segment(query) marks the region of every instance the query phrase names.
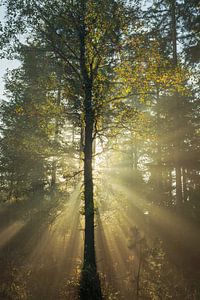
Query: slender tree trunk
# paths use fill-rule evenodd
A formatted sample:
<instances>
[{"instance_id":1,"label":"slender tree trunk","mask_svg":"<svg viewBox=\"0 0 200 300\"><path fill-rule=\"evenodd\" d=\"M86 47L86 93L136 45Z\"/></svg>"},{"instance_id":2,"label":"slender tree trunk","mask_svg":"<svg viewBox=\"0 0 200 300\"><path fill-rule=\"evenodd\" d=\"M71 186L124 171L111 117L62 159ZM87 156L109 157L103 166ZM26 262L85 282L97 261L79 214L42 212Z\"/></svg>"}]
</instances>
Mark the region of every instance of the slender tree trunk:
<instances>
[{"instance_id":1,"label":"slender tree trunk","mask_svg":"<svg viewBox=\"0 0 200 300\"><path fill-rule=\"evenodd\" d=\"M187 200L187 193L188 195L187 188L187 168L186 170L183 166L182 171L183 185L183 194L184 202L188 201Z\"/></svg>"},{"instance_id":2,"label":"slender tree trunk","mask_svg":"<svg viewBox=\"0 0 200 300\"><path fill-rule=\"evenodd\" d=\"M85 211L85 228L84 251L84 258L81 282L81 288L80 293L81 299L88 300L94 300L102 298L99 278L97 272L95 252L94 220L94 206L93 183L93 173L92 168L93 148L94 114L93 101L93 97L92 93L93 89L93 81L92 66L88 67L87 60L86 45L85 47L86 39L85 17L86 9L86 0L81 0L82 15L80 19L80 29L79 33L80 49L80 67L82 78L83 87L84 93L84 103L83 101L84 109L85 122L84 135L84 189Z\"/></svg>"},{"instance_id":3,"label":"slender tree trunk","mask_svg":"<svg viewBox=\"0 0 200 300\"><path fill-rule=\"evenodd\" d=\"M51 190L54 190L55 189L56 179L56 164L57 166L56 161L53 157L52 168L51 183Z\"/></svg>"},{"instance_id":4,"label":"slender tree trunk","mask_svg":"<svg viewBox=\"0 0 200 300\"><path fill-rule=\"evenodd\" d=\"M137 139L134 134L133 129L131 132L131 169L135 171L136 173L138 169L138 144ZM131 106L133 109L135 104L133 98L131 102Z\"/></svg>"},{"instance_id":5,"label":"slender tree trunk","mask_svg":"<svg viewBox=\"0 0 200 300\"><path fill-rule=\"evenodd\" d=\"M176 21L176 0L171 0L171 16L172 24L171 28L172 32L172 43L173 49L172 47L173 55L173 62L174 66L177 66L177 35L176 24L177 26Z\"/></svg>"},{"instance_id":6,"label":"slender tree trunk","mask_svg":"<svg viewBox=\"0 0 200 300\"><path fill-rule=\"evenodd\" d=\"M130 150L130 166L131 170L133 170L137 172L138 168L138 151L137 138L135 137L133 132L131 132Z\"/></svg>"},{"instance_id":7,"label":"slender tree trunk","mask_svg":"<svg viewBox=\"0 0 200 300\"><path fill-rule=\"evenodd\" d=\"M140 250L139 263L137 272L136 283L136 300L139 300L140 296L140 283L142 266L143 260L143 258L141 246L140 244Z\"/></svg>"},{"instance_id":8,"label":"slender tree trunk","mask_svg":"<svg viewBox=\"0 0 200 300\"><path fill-rule=\"evenodd\" d=\"M85 97L84 101L85 115L85 120L84 153L84 189L85 211L85 225L84 248L84 256L83 269L81 283L81 299L86 300L90 300L102 299L99 277L97 272L95 250L94 220L94 206L93 183L92 158L93 158L93 138L94 118L94 114L92 106L92 86L90 82L85 83Z\"/></svg>"},{"instance_id":9,"label":"slender tree trunk","mask_svg":"<svg viewBox=\"0 0 200 300\"><path fill-rule=\"evenodd\" d=\"M182 185L181 174L181 170L180 166L176 166L176 195L177 205L181 205L182 201Z\"/></svg>"},{"instance_id":10,"label":"slender tree trunk","mask_svg":"<svg viewBox=\"0 0 200 300\"><path fill-rule=\"evenodd\" d=\"M10 181L9 191L8 195L7 200L10 201L13 195L13 187L14 183L13 185L14 181L14 177L13 173L12 173Z\"/></svg>"},{"instance_id":11,"label":"slender tree trunk","mask_svg":"<svg viewBox=\"0 0 200 300\"><path fill-rule=\"evenodd\" d=\"M179 117L180 111L179 103L180 97L178 93L175 93L174 97L175 99L174 100L176 104L175 117L174 121L175 127L176 136L175 137L175 153L174 157L175 161L176 181L176 199L177 205L181 205L182 203L182 191L181 172L181 168L179 156L180 142L180 138L179 134L180 132L179 128L180 124L180 115ZM176 0L171 0L171 8L172 28L172 40L173 58L173 62L174 68L176 68L178 63L177 56L177 30L176 25L177 27L176 20Z\"/></svg>"},{"instance_id":12,"label":"slender tree trunk","mask_svg":"<svg viewBox=\"0 0 200 300\"><path fill-rule=\"evenodd\" d=\"M89 86L86 91L85 100L85 110L86 108L85 117L85 128L84 163L84 185L85 207L85 234L84 257L84 268L90 268L96 271L95 247L94 240L94 209L93 188L92 165L92 154L93 130L94 120L92 108L92 96L91 89Z\"/></svg>"},{"instance_id":13,"label":"slender tree trunk","mask_svg":"<svg viewBox=\"0 0 200 300\"><path fill-rule=\"evenodd\" d=\"M88 1L81 0L81 4L82 14L80 22L80 30L79 34L80 46L80 68L83 82L84 96L84 113L85 117L84 140L84 188L85 210L85 232L84 255L84 269L91 269L96 271L95 249L94 242L94 209L93 188L92 165L92 155L93 149L92 145L93 139L94 115L92 104L92 94L93 82L92 77L91 70L89 70L87 65L86 42L86 34L87 36L85 25L86 3Z\"/></svg>"},{"instance_id":14,"label":"slender tree trunk","mask_svg":"<svg viewBox=\"0 0 200 300\"><path fill-rule=\"evenodd\" d=\"M170 167L168 173L169 171L169 176L168 174L169 178L169 195L171 203L172 203L173 193L172 194L173 186L173 181L172 174L172 170Z\"/></svg>"},{"instance_id":15,"label":"slender tree trunk","mask_svg":"<svg viewBox=\"0 0 200 300\"><path fill-rule=\"evenodd\" d=\"M156 92L157 111L156 117L157 121L157 133L158 137L157 148L157 167L158 165L157 172L157 181L156 183L158 191L161 192L163 187L163 178L162 161L162 150L161 141L160 124L160 110L158 107L158 106L160 99L160 94L159 87L157 87Z\"/></svg>"},{"instance_id":16,"label":"slender tree trunk","mask_svg":"<svg viewBox=\"0 0 200 300\"><path fill-rule=\"evenodd\" d=\"M51 183L51 188L53 192L55 190L56 182L56 178L57 164L57 160L54 156L53 159L52 166ZM55 125L55 129L54 140L57 144L58 140L59 126L59 116L56 116ZM57 95L57 105L59 108L61 101L61 88L59 85ZM61 77L60 73L58 77L59 83L60 85L61 83Z\"/></svg>"}]
</instances>

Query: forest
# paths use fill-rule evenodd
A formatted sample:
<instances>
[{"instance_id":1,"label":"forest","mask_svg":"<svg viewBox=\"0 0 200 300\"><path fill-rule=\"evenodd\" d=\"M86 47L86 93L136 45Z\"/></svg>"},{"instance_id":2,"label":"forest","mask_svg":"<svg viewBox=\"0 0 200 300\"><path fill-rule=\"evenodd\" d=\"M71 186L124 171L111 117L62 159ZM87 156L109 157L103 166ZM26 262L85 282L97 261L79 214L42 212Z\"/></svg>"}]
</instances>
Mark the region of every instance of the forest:
<instances>
[{"instance_id":1,"label":"forest","mask_svg":"<svg viewBox=\"0 0 200 300\"><path fill-rule=\"evenodd\" d=\"M3 16L0 20L0 60L16 60L20 63L16 68L8 69L3 76L4 89L0 105L0 300L11 300L196 300L200 299L200 80L199 72L200 46L200 4L197 0L0 0L0 9Z\"/></svg>"}]
</instances>

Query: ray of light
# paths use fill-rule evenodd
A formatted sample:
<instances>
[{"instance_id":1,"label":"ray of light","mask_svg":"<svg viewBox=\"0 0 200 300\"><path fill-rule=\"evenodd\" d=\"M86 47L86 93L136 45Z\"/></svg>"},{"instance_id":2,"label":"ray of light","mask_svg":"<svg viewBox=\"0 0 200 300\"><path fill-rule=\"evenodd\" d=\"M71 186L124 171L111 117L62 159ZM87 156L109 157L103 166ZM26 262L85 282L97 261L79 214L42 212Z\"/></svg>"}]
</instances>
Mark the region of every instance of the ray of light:
<instances>
[{"instance_id":1,"label":"ray of light","mask_svg":"<svg viewBox=\"0 0 200 300\"><path fill-rule=\"evenodd\" d=\"M115 205L119 202L120 211L118 218L115 219L115 225L117 231L117 219L121 220L122 228L125 226L132 226L136 225L151 245L155 238L159 238L163 241L165 249L172 263L180 267L183 263L188 266L187 268L192 270L192 265L200 264L200 244L199 231L197 227L186 219L177 214L174 206L174 211L165 207L160 207L150 202L142 196L143 192L135 191L133 187L129 187L125 185L123 179L121 183L119 178L110 177L108 182L112 185L113 195L113 199L118 198L115 201ZM126 236L126 229L122 229L121 232ZM107 232L107 228L105 228L105 232Z\"/></svg>"},{"instance_id":2,"label":"ray of light","mask_svg":"<svg viewBox=\"0 0 200 300\"><path fill-rule=\"evenodd\" d=\"M171 236L176 236L180 234L180 232L184 231L183 242L190 244L192 242L194 247L194 241L199 242L199 235L198 228L188 222L184 219L170 211L166 208L162 208L150 203L146 200L133 191L123 186L117 185L115 183L115 190L119 192L123 192L128 198L131 203L132 203L144 213L146 208L147 212L148 210L148 214L145 218L150 220L159 228L167 230Z\"/></svg>"},{"instance_id":3,"label":"ray of light","mask_svg":"<svg viewBox=\"0 0 200 300\"><path fill-rule=\"evenodd\" d=\"M7 244L25 225L25 222L24 222L17 221L13 223L4 229L0 234L0 248L1 248Z\"/></svg>"},{"instance_id":4,"label":"ray of light","mask_svg":"<svg viewBox=\"0 0 200 300\"><path fill-rule=\"evenodd\" d=\"M100 216L98 216L97 229L96 235L97 243L97 256L99 259L98 266L100 271L104 274L107 281L107 289L111 284L115 292L119 292L120 299L126 299L130 298L133 292L132 285L128 287L128 283L130 279L130 263L129 258L133 256L133 251L127 247L127 242L126 235L118 221L114 222L116 224L111 224L108 222L102 222Z\"/></svg>"},{"instance_id":5,"label":"ray of light","mask_svg":"<svg viewBox=\"0 0 200 300\"><path fill-rule=\"evenodd\" d=\"M79 275L79 271L82 260L82 233L80 229L80 216L79 212L80 198L79 196L80 192L80 185L74 192L71 197L62 210L58 210L58 215L49 227L46 228L39 238L33 250L30 254L26 264L29 265L32 270L32 276L36 277L40 276L43 283L43 285L40 289L44 295L51 295L51 297L58 297L59 288L65 283L72 281L74 277ZM68 294L66 299L70 299L70 294Z\"/></svg>"}]
</instances>

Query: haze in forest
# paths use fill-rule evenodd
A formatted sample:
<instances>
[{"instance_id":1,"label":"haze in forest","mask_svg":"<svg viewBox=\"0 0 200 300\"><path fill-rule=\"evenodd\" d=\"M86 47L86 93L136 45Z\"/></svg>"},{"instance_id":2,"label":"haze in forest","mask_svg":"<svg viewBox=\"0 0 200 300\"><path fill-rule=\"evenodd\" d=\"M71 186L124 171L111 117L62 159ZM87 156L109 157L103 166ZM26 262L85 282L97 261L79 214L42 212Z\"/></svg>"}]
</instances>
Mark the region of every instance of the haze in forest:
<instances>
[{"instance_id":1,"label":"haze in forest","mask_svg":"<svg viewBox=\"0 0 200 300\"><path fill-rule=\"evenodd\" d=\"M3 82L0 89L0 300L36 300L40 299L65 300L93 300L100 299L111 300L200 299L200 240L199 236L200 222L200 169L199 41L199 4L197 0L126 1L120 0L42 0L21 1L1 0L0 39L0 53Z\"/></svg>"}]
</instances>

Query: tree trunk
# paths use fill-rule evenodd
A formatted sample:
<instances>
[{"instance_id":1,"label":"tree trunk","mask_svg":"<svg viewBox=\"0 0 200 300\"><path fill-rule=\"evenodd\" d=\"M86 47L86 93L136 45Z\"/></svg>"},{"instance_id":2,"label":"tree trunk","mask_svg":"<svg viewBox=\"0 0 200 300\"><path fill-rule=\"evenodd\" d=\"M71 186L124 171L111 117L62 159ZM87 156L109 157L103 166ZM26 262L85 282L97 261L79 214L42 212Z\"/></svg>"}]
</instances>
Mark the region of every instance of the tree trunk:
<instances>
[{"instance_id":1,"label":"tree trunk","mask_svg":"<svg viewBox=\"0 0 200 300\"><path fill-rule=\"evenodd\" d=\"M11 177L10 181L9 192L7 198L8 202L9 200L10 202L13 195L13 187L14 183L13 185L14 181L14 178L13 171Z\"/></svg>"},{"instance_id":2,"label":"tree trunk","mask_svg":"<svg viewBox=\"0 0 200 300\"><path fill-rule=\"evenodd\" d=\"M183 167L182 170L183 185L183 199L185 203L187 200L188 193L187 188L187 169Z\"/></svg>"},{"instance_id":3,"label":"tree trunk","mask_svg":"<svg viewBox=\"0 0 200 300\"><path fill-rule=\"evenodd\" d=\"M85 227L84 250L84 257L83 268L82 272L80 296L82 300L90 300L102 299L99 277L98 276L96 264L95 249L94 222L94 208L93 185L92 158L93 150L93 137L94 117L94 113L92 107L92 88L91 84L86 84L84 105L85 109L85 129L84 152L84 189L85 211Z\"/></svg>"},{"instance_id":4,"label":"tree trunk","mask_svg":"<svg viewBox=\"0 0 200 300\"><path fill-rule=\"evenodd\" d=\"M85 209L85 234L84 257L84 268L89 268L96 271L95 247L94 242L94 209L93 188L92 165L92 152L93 130L94 120L92 108L92 95L90 87L86 92L85 99L86 108L85 117L85 132L84 155L84 187Z\"/></svg>"},{"instance_id":5,"label":"tree trunk","mask_svg":"<svg viewBox=\"0 0 200 300\"><path fill-rule=\"evenodd\" d=\"M182 202L182 193L181 172L181 168L179 160L180 140L180 135L179 137L180 131L179 129L180 125L180 107L179 103L180 97L178 93L176 92L174 96L174 100L176 104L175 115L174 121L175 127L176 136L174 137L175 139L175 160L176 180L176 204L181 206ZM173 63L175 69L177 66L178 61L177 56L177 30L176 25L177 27L176 20L176 0L172 0L171 5L171 10L172 30L172 39L173 59Z\"/></svg>"},{"instance_id":6,"label":"tree trunk","mask_svg":"<svg viewBox=\"0 0 200 300\"><path fill-rule=\"evenodd\" d=\"M181 205L182 203L182 187L181 172L181 168L178 166L177 165L175 171L176 169L176 203L177 205Z\"/></svg>"},{"instance_id":7,"label":"tree trunk","mask_svg":"<svg viewBox=\"0 0 200 300\"><path fill-rule=\"evenodd\" d=\"M56 180L57 162L57 157L56 159L54 155L52 165L51 183L51 190L54 192L56 185ZM55 123L55 127L54 140L56 144L58 142L59 124L59 116L56 116ZM57 100L56 103L58 107L60 106L61 102L61 88L59 84L57 96ZM58 77L59 83L60 84L61 84L61 76L59 73Z\"/></svg>"},{"instance_id":8,"label":"tree trunk","mask_svg":"<svg viewBox=\"0 0 200 300\"><path fill-rule=\"evenodd\" d=\"M51 190L53 191L55 189L56 181L56 168L57 166L55 158L54 160L53 158L52 167L51 182Z\"/></svg>"},{"instance_id":9,"label":"tree trunk","mask_svg":"<svg viewBox=\"0 0 200 300\"><path fill-rule=\"evenodd\" d=\"M172 170L170 167L168 172L169 182L168 187L169 193L169 195L171 202L172 205L173 197L173 181L172 174Z\"/></svg>"},{"instance_id":10,"label":"tree trunk","mask_svg":"<svg viewBox=\"0 0 200 300\"><path fill-rule=\"evenodd\" d=\"M163 177L162 160L162 151L161 138L160 123L161 120L160 115L160 110L158 105L160 100L160 91L158 85L156 89L156 93L157 111L156 117L157 121L157 133L158 137L157 148L157 167L158 165L157 172L157 179L156 186L157 184L157 189L160 193L163 189Z\"/></svg>"},{"instance_id":11,"label":"tree trunk","mask_svg":"<svg viewBox=\"0 0 200 300\"><path fill-rule=\"evenodd\" d=\"M83 101L85 119L84 138L84 189L85 211L85 228L84 251L84 258L82 274L80 288L80 295L81 299L90 300L102 299L100 284L99 278L97 272L95 252L94 221L94 208L93 185L92 163L93 153L93 141L94 119L93 100L92 96L93 84L93 80L92 67L88 68L87 60L86 45L85 47L86 39L85 17L86 11L86 0L81 0L81 5L82 15L80 19L80 29L79 33L80 49L80 67L82 78L83 87L84 95L84 103Z\"/></svg>"}]
</instances>

